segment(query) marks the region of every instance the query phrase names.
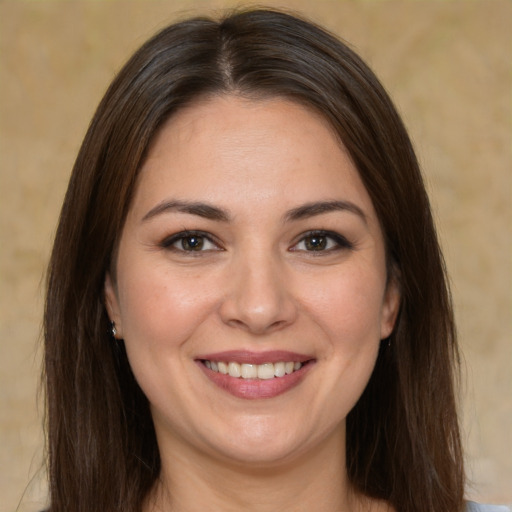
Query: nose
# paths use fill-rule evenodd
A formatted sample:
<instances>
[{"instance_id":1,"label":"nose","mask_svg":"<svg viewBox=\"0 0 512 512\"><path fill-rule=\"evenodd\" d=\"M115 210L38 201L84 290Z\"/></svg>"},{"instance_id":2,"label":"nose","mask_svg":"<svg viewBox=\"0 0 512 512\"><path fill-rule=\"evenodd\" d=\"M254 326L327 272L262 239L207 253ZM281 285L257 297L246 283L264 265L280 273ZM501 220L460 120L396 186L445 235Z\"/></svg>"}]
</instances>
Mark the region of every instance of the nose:
<instances>
[{"instance_id":1,"label":"nose","mask_svg":"<svg viewBox=\"0 0 512 512\"><path fill-rule=\"evenodd\" d=\"M290 281L281 265L270 255L253 256L248 258L242 258L230 268L226 290L226 294L220 308L220 314L224 323L258 335L270 333L281 329L293 323L297 315L297 306L290 288Z\"/></svg>"}]
</instances>

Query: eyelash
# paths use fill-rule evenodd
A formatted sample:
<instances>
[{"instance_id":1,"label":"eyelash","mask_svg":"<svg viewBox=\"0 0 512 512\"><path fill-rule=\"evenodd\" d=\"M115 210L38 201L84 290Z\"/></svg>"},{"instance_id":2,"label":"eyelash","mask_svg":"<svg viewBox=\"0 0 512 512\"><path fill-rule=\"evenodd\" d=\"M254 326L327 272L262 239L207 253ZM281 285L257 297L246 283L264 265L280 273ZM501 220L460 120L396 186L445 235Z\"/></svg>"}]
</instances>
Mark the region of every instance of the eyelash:
<instances>
[{"instance_id":1,"label":"eyelash","mask_svg":"<svg viewBox=\"0 0 512 512\"><path fill-rule=\"evenodd\" d=\"M341 250L353 249L353 244L348 241L345 237L335 232L323 230L314 230L301 235L300 239L292 246L291 251L302 251L315 254L316 255L321 255L318 253L329 253ZM321 242L320 249L296 249L301 244L307 244L308 238L311 243L315 238L318 240L323 238L323 242ZM329 241L335 245L329 247Z\"/></svg>"},{"instance_id":2,"label":"eyelash","mask_svg":"<svg viewBox=\"0 0 512 512\"><path fill-rule=\"evenodd\" d=\"M200 253L223 250L222 246L208 233L202 231L188 230L177 233L166 238L159 244L162 248L192 255L200 255ZM301 235L299 240L289 249L292 252L301 251L318 255L321 253L329 253L341 250L353 249L353 244L348 241L345 237L335 232L323 230L313 230L305 233ZM319 244L317 249L313 248L308 249L307 244L305 249L298 249L299 244L306 244L309 242L313 244ZM199 249L194 250L194 237L199 245ZM203 249L205 243L214 246L213 248ZM181 241L181 248L175 246ZM188 244L189 248L184 247L184 243Z\"/></svg>"},{"instance_id":3,"label":"eyelash","mask_svg":"<svg viewBox=\"0 0 512 512\"><path fill-rule=\"evenodd\" d=\"M160 244L162 248L179 252L199 255L201 252L212 251L220 251L222 248L219 243L215 241L211 235L205 232L193 230L191 231L187 230L175 234L164 239ZM188 238L189 247L190 243L193 238L199 239L200 243L199 250L195 250L192 248L186 249L183 245ZM211 249L202 250L205 242L213 245L215 247ZM181 241L182 248L175 247Z\"/></svg>"}]
</instances>

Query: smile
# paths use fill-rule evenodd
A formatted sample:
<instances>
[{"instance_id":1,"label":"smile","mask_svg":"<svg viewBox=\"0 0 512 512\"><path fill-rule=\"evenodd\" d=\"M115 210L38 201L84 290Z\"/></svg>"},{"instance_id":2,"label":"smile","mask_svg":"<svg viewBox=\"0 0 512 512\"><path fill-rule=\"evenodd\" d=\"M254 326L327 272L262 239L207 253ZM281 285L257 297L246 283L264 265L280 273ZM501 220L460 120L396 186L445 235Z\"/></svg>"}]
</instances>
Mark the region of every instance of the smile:
<instances>
[{"instance_id":1,"label":"smile","mask_svg":"<svg viewBox=\"0 0 512 512\"><path fill-rule=\"evenodd\" d=\"M233 350L211 354L200 354L195 361L209 381L222 390L238 398L249 399L269 399L290 391L301 383L315 365L316 361L311 355L279 350L262 352L256 352L241 350Z\"/></svg>"},{"instance_id":2,"label":"smile","mask_svg":"<svg viewBox=\"0 0 512 512\"><path fill-rule=\"evenodd\" d=\"M268 380L276 378L280 378L298 371L302 366L302 362L294 361L257 364L240 363L233 361L228 362L218 361L204 360L203 363L207 368L215 372L235 378Z\"/></svg>"}]
</instances>

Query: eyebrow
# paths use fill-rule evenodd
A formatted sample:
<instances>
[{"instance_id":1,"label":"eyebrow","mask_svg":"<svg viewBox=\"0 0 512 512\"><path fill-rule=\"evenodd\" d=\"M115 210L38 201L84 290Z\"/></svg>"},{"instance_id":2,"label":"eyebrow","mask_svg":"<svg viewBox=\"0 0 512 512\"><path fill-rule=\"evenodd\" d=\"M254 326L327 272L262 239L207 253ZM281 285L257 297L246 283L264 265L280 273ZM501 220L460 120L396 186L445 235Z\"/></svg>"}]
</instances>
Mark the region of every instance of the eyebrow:
<instances>
[{"instance_id":1,"label":"eyebrow","mask_svg":"<svg viewBox=\"0 0 512 512\"><path fill-rule=\"evenodd\" d=\"M285 221L294 221L336 211L347 211L358 216L367 224L367 217L361 208L355 204L349 201L339 200L335 200L333 201L325 201L308 203L300 206L289 211L285 214Z\"/></svg>"},{"instance_id":2,"label":"eyebrow","mask_svg":"<svg viewBox=\"0 0 512 512\"><path fill-rule=\"evenodd\" d=\"M211 220L223 222L230 222L231 216L227 211L212 205L201 202L194 202L178 200L166 200L158 204L143 216L142 221L145 222L157 216L165 213L174 212L184 213L194 215ZM287 211L283 219L286 222L299 220L319 215L336 211L347 211L358 216L367 224L367 219L365 214L362 209L355 204L349 201L339 200L321 201L308 203Z\"/></svg>"},{"instance_id":3,"label":"eyebrow","mask_svg":"<svg viewBox=\"0 0 512 512\"><path fill-rule=\"evenodd\" d=\"M171 212L177 212L190 214L216 221L227 222L230 220L230 216L228 212L219 208L205 203L199 202L180 201L176 200L162 201L143 216L142 220L143 222L147 221L161 214Z\"/></svg>"}]
</instances>

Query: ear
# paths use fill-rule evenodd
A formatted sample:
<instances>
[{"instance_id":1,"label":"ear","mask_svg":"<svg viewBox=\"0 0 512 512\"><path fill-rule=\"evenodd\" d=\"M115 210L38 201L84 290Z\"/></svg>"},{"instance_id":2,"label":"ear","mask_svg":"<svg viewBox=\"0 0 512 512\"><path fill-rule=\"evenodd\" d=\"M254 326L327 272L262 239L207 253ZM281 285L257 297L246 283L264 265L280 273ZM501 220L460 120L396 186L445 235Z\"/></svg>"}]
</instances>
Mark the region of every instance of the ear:
<instances>
[{"instance_id":1,"label":"ear","mask_svg":"<svg viewBox=\"0 0 512 512\"><path fill-rule=\"evenodd\" d=\"M385 339L390 336L394 328L400 307L401 295L399 281L397 277L394 273L389 277L386 289L382 308L381 319L381 339Z\"/></svg>"},{"instance_id":2,"label":"ear","mask_svg":"<svg viewBox=\"0 0 512 512\"><path fill-rule=\"evenodd\" d=\"M115 323L117 333L115 337L121 339L123 338L122 329L122 324L120 311L119 304L116 287L114 282L109 272L108 271L105 278L104 287L105 303L107 311L110 321Z\"/></svg>"}]
</instances>

